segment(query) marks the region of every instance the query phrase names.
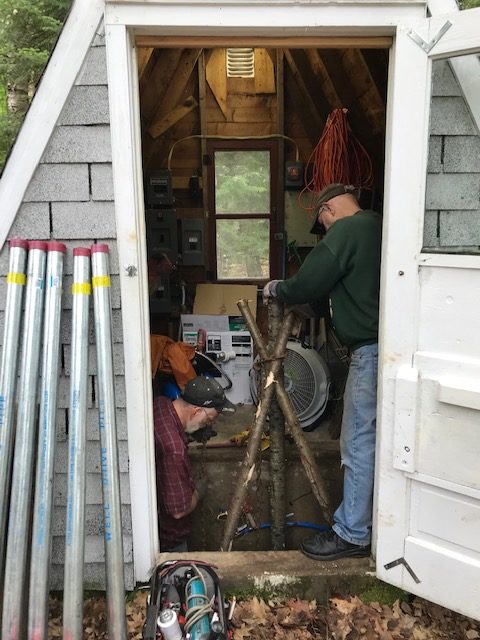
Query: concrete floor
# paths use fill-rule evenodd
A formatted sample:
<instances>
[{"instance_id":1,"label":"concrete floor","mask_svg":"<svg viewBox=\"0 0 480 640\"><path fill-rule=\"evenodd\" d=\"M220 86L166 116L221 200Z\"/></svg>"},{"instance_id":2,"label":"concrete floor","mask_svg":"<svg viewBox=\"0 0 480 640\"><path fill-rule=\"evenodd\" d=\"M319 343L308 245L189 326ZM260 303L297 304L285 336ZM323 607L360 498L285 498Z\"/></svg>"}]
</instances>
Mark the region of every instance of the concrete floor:
<instances>
[{"instance_id":1,"label":"concrete floor","mask_svg":"<svg viewBox=\"0 0 480 640\"><path fill-rule=\"evenodd\" d=\"M232 436L249 428L253 421L256 408L252 405L239 406L234 416L219 416L213 426L218 435L208 440L206 448L193 442L189 447L195 475L207 477L208 492L193 514L193 528L188 549L198 551L213 551L220 548L225 521L218 518L219 514L227 511L235 488L240 468L246 452L246 446L232 446L229 441ZM326 525L317 502L314 498L296 446L291 439L287 439L285 446L285 510L286 514L285 545L288 550L297 550L302 540L313 532L315 527ZM247 525L252 518L256 526L266 525L235 538L233 545L233 551L268 551L272 549L268 524L271 520L269 489L270 482L269 453L268 449L262 453L262 461L249 485L246 497L247 504L250 509L250 516L242 515L237 526ZM341 501L342 477L338 441L331 440L327 421L313 432L303 433L315 457L319 474L323 480L333 508Z\"/></svg>"}]
</instances>

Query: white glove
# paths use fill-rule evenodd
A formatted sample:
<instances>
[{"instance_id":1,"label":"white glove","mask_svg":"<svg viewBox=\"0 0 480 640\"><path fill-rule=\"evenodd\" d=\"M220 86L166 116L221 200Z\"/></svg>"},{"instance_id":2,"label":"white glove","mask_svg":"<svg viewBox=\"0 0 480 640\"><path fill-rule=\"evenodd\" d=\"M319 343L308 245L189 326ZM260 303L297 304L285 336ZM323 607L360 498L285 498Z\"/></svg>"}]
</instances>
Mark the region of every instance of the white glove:
<instances>
[{"instance_id":1,"label":"white glove","mask_svg":"<svg viewBox=\"0 0 480 640\"><path fill-rule=\"evenodd\" d=\"M276 291L278 283L282 280L271 280L264 286L262 295L264 304L267 304L270 298L276 297Z\"/></svg>"}]
</instances>

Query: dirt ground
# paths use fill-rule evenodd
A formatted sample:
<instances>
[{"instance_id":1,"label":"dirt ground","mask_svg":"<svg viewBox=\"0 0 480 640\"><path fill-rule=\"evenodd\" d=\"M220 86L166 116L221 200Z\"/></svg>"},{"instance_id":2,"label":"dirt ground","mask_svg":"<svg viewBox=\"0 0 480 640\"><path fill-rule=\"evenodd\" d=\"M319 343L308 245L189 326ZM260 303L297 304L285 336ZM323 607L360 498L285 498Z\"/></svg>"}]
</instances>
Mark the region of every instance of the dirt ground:
<instances>
[{"instance_id":1,"label":"dirt ground","mask_svg":"<svg viewBox=\"0 0 480 640\"><path fill-rule=\"evenodd\" d=\"M419 598L396 599L392 604L362 601L358 596L347 596L338 594L331 597L327 606L311 601L293 599L264 601L257 598L236 602L232 622L231 640L337 640L444 640L475 640L480 638L480 623ZM84 640L108 640L105 600L102 595L96 595L85 600L84 631ZM141 640L146 606L147 590L138 590L127 598L127 617L129 640ZM49 639L62 638L62 601L52 596L50 604Z\"/></svg>"}]
</instances>

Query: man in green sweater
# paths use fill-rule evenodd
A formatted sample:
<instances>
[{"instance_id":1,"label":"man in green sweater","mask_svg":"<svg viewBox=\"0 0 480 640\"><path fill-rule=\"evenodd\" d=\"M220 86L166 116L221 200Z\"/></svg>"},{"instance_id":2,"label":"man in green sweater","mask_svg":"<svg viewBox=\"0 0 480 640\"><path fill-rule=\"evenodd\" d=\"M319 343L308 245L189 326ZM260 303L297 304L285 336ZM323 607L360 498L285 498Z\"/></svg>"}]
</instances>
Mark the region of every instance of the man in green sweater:
<instances>
[{"instance_id":1,"label":"man in green sweater","mask_svg":"<svg viewBox=\"0 0 480 640\"><path fill-rule=\"evenodd\" d=\"M277 297L289 305L309 303L313 306L325 296L329 297L333 326L338 337L351 353L351 362L344 395L344 407L340 445L344 477L343 500L335 512L332 530L315 534L302 542L301 549L308 557L319 560L332 560L344 557L364 557L370 554L375 451L378 356L378 324L381 240L382 222L379 214L371 210L362 210L355 196L342 184L337 183L326 186L317 197L317 216L311 232L317 234L326 229L326 235L306 258L296 275L286 280L273 280L266 284L263 292L264 298Z\"/></svg>"}]
</instances>

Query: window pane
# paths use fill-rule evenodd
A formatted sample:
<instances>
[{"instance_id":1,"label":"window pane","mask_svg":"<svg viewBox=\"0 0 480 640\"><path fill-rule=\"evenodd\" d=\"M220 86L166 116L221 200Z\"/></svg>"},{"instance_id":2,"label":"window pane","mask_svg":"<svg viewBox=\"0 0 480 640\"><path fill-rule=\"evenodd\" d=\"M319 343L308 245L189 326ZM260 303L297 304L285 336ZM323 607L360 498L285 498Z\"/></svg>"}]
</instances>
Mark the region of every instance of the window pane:
<instances>
[{"instance_id":1,"label":"window pane","mask_svg":"<svg viewBox=\"0 0 480 640\"><path fill-rule=\"evenodd\" d=\"M217 246L217 279L269 279L269 236L270 228L269 221L265 219L250 219L246 220L236 219L222 219L217 221L216 234Z\"/></svg>"},{"instance_id":2,"label":"window pane","mask_svg":"<svg viewBox=\"0 0 480 640\"><path fill-rule=\"evenodd\" d=\"M217 214L240 214L245 213L270 214L270 151L215 151L215 208Z\"/></svg>"},{"instance_id":3,"label":"window pane","mask_svg":"<svg viewBox=\"0 0 480 640\"><path fill-rule=\"evenodd\" d=\"M480 67L478 55L467 55L445 60L433 61L428 170L427 179L423 250L447 253L480 253L480 148L478 99L480 95Z\"/></svg>"}]
</instances>

